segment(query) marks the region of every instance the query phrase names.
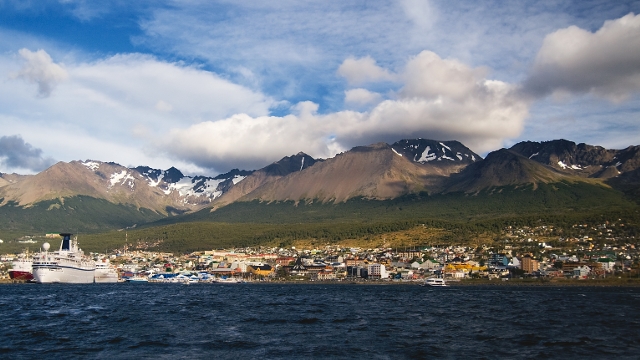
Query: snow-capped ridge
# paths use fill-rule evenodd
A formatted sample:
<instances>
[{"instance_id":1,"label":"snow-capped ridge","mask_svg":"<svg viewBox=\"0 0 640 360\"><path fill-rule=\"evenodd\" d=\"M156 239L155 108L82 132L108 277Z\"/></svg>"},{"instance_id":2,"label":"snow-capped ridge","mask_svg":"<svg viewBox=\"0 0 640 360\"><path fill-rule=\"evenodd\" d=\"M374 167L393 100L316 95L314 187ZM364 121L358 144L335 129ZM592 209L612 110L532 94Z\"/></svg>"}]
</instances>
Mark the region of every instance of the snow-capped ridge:
<instances>
[{"instance_id":1,"label":"snow-capped ridge","mask_svg":"<svg viewBox=\"0 0 640 360\"><path fill-rule=\"evenodd\" d=\"M464 166L476 161L476 157L480 158L478 155L457 141L440 141L424 139L407 139L399 141L391 145L393 150L399 154L404 156L418 163L425 164L432 163L437 165L439 161L441 166L449 166L453 165L460 166ZM442 165L442 160L446 160L446 165Z\"/></svg>"}]
</instances>

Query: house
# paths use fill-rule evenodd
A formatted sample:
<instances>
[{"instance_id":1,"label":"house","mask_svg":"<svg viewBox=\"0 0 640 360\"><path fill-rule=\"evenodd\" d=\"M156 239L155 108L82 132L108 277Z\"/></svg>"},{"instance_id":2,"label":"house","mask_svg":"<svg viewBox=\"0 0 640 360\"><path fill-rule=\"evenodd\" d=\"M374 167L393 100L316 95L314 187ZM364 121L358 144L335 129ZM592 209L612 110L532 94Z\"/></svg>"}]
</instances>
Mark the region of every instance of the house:
<instances>
[{"instance_id":1,"label":"house","mask_svg":"<svg viewBox=\"0 0 640 360\"><path fill-rule=\"evenodd\" d=\"M321 281L334 280L336 279L336 275L329 266L327 268L319 272L310 274L310 279L315 280Z\"/></svg>"},{"instance_id":2,"label":"house","mask_svg":"<svg viewBox=\"0 0 640 360\"><path fill-rule=\"evenodd\" d=\"M441 264L438 262L432 259L428 259L422 263L420 267L426 270L432 270L439 269L441 268Z\"/></svg>"},{"instance_id":3,"label":"house","mask_svg":"<svg viewBox=\"0 0 640 360\"><path fill-rule=\"evenodd\" d=\"M274 271L273 267L267 264L264 264L260 265L249 265L247 268L248 271L257 276L267 276L271 275Z\"/></svg>"},{"instance_id":4,"label":"house","mask_svg":"<svg viewBox=\"0 0 640 360\"><path fill-rule=\"evenodd\" d=\"M597 260L603 270L607 272L612 272L614 269L615 264L615 260L613 260L609 258L601 258Z\"/></svg>"},{"instance_id":5,"label":"house","mask_svg":"<svg viewBox=\"0 0 640 360\"><path fill-rule=\"evenodd\" d=\"M290 265L291 263L295 263L296 260L297 259L291 256L281 256L283 257L279 257L276 259L276 263L277 265L286 266Z\"/></svg>"},{"instance_id":6,"label":"house","mask_svg":"<svg viewBox=\"0 0 640 360\"><path fill-rule=\"evenodd\" d=\"M590 267L585 265L581 266L579 266L573 269L573 276L580 279L584 279L587 278L587 277L591 271Z\"/></svg>"}]
</instances>

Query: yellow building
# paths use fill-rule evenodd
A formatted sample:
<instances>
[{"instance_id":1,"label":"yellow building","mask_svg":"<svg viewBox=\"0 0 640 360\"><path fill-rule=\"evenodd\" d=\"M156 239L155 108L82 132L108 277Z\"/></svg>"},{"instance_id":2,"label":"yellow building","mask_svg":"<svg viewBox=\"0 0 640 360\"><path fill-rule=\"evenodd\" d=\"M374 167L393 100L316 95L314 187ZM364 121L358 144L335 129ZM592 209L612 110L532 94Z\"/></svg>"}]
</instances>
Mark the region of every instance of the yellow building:
<instances>
[{"instance_id":1,"label":"yellow building","mask_svg":"<svg viewBox=\"0 0 640 360\"><path fill-rule=\"evenodd\" d=\"M255 275L260 276L268 276L274 272L274 271L273 267L267 264L263 264L265 265L252 265L248 266L248 271Z\"/></svg>"}]
</instances>

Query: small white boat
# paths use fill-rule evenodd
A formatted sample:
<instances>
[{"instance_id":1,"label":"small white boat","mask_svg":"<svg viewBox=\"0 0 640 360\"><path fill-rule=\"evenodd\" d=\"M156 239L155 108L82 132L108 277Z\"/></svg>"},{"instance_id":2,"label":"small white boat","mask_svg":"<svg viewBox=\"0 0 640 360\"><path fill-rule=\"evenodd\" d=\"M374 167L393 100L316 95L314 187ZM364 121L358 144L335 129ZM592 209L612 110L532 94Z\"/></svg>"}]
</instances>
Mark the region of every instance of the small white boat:
<instances>
[{"instance_id":1,"label":"small white boat","mask_svg":"<svg viewBox=\"0 0 640 360\"><path fill-rule=\"evenodd\" d=\"M149 281L148 277L137 275L137 276L126 278L125 281L131 283L145 283Z\"/></svg>"},{"instance_id":2,"label":"small white boat","mask_svg":"<svg viewBox=\"0 0 640 360\"><path fill-rule=\"evenodd\" d=\"M427 278L422 286L439 287L444 287L448 286L445 281L444 278L437 278L431 277L433 278Z\"/></svg>"}]
</instances>

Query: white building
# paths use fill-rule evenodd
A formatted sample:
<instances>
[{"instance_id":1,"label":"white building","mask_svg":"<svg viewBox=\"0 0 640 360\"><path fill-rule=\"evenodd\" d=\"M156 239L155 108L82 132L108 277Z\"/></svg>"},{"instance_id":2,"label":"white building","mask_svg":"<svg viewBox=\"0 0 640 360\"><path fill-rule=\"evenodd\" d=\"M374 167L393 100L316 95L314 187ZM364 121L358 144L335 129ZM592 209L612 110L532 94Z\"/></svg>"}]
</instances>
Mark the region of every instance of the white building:
<instances>
[{"instance_id":1,"label":"white building","mask_svg":"<svg viewBox=\"0 0 640 360\"><path fill-rule=\"evenodd\" d=\"M584 266L579 266L574 269L573 272L573 276L577 278L586 278L589 274L591 270L589 266L583 265Z\"/></svg>"},{"instance_id":2,"label":"white building","mask_svg":"<svg viewBox=\"0 0 640 360\"><path fill-rule=\"evenodd\" d=\"M388 275L385 266L381 264L369 264L368 267L368 276L369 278L380 279L384 279L388 278Z\"/></svg>"}]
</instances>

